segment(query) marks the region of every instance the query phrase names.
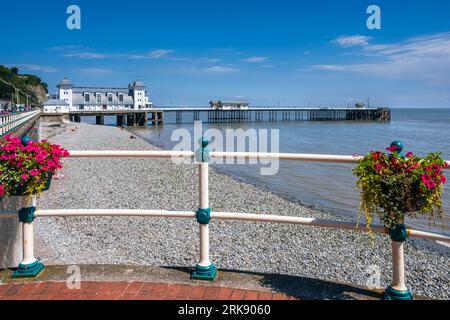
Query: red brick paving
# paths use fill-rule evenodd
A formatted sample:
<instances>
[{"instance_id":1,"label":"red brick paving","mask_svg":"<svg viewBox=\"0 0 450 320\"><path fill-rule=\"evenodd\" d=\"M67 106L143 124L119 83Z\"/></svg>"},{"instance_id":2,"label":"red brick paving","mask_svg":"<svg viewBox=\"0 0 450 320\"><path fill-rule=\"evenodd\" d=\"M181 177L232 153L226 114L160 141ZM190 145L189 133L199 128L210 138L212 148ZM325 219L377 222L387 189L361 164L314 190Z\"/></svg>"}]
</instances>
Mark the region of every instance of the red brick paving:
<instances>
[{"instance_id":1,"label":"red brick paving","mask_svg":"<svg viewBox=\"0 0 450 320\"><path fill-rule=\"evenodd\" d=\"M153 283L131 282L101 282L87 281L81 283L80 289L69 289L65 282L14 283L0 284L0 300L120 300L211 300L292 300L297 298L285 294L261 291L237 289L222 287Z\"/></svg>"}]
</instances>

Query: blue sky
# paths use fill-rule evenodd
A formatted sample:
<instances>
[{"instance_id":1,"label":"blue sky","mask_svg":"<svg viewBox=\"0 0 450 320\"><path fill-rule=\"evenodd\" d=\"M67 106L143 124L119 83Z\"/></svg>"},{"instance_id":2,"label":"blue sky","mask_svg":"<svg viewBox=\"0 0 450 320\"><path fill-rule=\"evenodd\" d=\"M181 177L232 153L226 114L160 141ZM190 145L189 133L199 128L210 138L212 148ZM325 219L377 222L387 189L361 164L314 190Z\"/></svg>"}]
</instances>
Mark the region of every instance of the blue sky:
<instances>
[{"instance_id":1,"label":"blue sky","mask_svg":"<svg viewBox=\"0 0 450 320\"><path fill-rule=\"evenodd\" d=\"M35 73L49 84L50 92L56 92L56 83L66 75L77 85L125 86L134 79L141 79L146 83L152 101L157 105L206 105L210 99L247 99L254 105L347 105L370 98L372 104L399 107L413 106L436 107L450 107L450 2L445 0L425 1L324 1L254 1L250 0L206 1L114 1L60 0L56 1L2 1L2 38L0 46L0 64L19 67L22 72ZM81 30L69 30L66 26L66 8L74 3L81 8ZM377 4L381 8L382 30L369 30L366 25L368 5Z\"/></svg>"}]
</instances>

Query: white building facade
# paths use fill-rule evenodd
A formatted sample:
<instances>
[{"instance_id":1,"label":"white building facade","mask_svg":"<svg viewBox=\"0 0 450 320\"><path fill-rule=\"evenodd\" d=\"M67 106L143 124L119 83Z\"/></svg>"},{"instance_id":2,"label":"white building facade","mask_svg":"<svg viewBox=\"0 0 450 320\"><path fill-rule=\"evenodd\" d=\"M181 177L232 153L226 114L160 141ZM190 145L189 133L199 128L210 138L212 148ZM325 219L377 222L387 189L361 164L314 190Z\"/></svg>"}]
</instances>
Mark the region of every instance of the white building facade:
<instances>
[{"instance_id":1,"label":"white building facade","mask_svg":"<svg viewBox=\"0 0 450 320\"><path fill-rule=\"evenodd\" d=\"M127 87L120 88L106 87L82 87L74 86L66 77L57 85L58 91L58 99L67 103L69 111L75 111L84 110L88 111L103 110L115 110L138 109L147 109L152 108L152 102L149 100L148 93L144 84L142 81L134 81Z\"/></svg>"},{"instance_id":2,"label":"white building facade","mask_svg":"<svg viewBox=\"0 0 450 320\"><path fill-rule=\"evenodd\" d=\"M43 106L44 108L44 112L47 113L68 113L69 111L69 103L65 101L57 99L49 99L49 100L45 102Z\"/></svg>"}]
</instances>

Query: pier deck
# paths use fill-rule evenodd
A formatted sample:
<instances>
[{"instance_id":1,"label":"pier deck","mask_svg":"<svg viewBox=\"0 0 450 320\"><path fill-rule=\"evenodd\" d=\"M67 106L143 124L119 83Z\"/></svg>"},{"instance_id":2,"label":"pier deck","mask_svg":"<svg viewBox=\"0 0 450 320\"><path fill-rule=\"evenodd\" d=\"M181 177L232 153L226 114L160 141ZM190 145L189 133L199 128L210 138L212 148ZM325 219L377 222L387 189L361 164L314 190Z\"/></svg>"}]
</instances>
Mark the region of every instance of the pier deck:
<instances>
[{"instance_id":1,"label":"pier deck","mask_svg":"<svg viewBox=\"0 0 450 320\"><path fill-rule=\"evenodd\" d=\"M173 121L177 124L186 123L191 123L195 121L201 121L211 123L262 122L309 121L378 121L382 122L391 120L391 113L389 108L326 108L306 108L284 107L279 107L275 108L252 108L240 110L213 110L209 108L158 108L163 111L167 120L171 119L170 114L175 114Z\"/></svg>"}]
</instances>

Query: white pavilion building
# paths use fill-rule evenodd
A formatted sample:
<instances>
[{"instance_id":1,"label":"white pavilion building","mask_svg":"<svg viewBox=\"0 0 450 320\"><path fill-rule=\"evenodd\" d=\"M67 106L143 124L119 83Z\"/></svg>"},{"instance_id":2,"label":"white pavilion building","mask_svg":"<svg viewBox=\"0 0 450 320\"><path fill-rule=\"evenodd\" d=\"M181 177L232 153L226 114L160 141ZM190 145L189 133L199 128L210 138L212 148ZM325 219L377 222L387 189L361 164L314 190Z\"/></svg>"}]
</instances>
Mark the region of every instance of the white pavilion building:
<instances>
[{"instance_id":1,"label":"white pavilion building","mask_svg":"<svg viewBox=\"0 0 450 320\"><path fill-rule=\"evenodd\" d=\"M58 91L58 101L65 102L68 104L68 108L65 108L63 112L84 110L88 111L101 110L116 110L139 109L147 109L152 107L152 103L149 99L144 83L141 81L134 81L126 87L119 88L109 87L84 87L74 86L69 79L65 78L57 85ZM48 112L54 112L53 108L48 108Z\"/></svg>"}]
</instances>

